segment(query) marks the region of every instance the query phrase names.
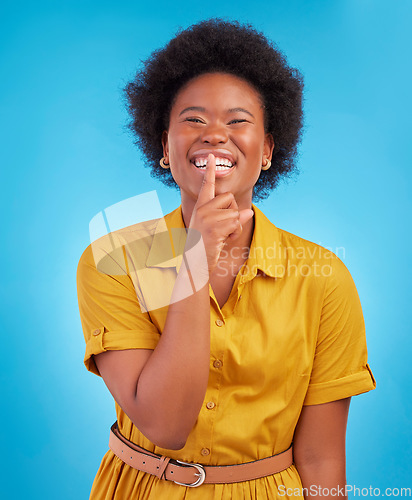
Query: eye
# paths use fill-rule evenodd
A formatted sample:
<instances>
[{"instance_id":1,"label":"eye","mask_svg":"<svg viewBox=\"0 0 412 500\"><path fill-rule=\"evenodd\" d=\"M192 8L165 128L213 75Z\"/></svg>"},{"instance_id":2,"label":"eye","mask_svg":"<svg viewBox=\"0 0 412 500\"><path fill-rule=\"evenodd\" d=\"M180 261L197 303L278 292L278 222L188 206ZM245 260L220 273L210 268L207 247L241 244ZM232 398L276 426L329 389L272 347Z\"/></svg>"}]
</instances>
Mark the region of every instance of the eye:
<instances>
[{"instance_id":1,"label":"eye","mask_svg":"<svg viewBox=\"0 0 412 500\"><path fill-rule=\"evenodd\" d=\"M203 123L203 121L201 119L197 118L186 118L185 121L188 121L194 123Z\"/></svg>"},{"instance_id":2,"label":"eye","mask_svg":"<svg viewBox=\"0 0 412 500\"><path fill-rule=\"evenodd\" d=\"M234 119L230 121L229 124L233 124L245 122L248 120L242 119Z\"/></svg>"}]
</instances>

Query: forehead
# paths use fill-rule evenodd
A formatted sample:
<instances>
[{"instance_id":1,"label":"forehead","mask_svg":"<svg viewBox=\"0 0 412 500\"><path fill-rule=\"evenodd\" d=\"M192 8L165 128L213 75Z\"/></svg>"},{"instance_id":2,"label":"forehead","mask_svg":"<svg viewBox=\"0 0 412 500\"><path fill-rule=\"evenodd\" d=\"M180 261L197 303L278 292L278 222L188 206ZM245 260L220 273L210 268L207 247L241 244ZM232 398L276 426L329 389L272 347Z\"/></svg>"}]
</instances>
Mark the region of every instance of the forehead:
<instances>
[{"instance_id":1,"label":"forehead","mask_svg":"<svg viewBox=\"0 0 412 500\"><path fill-rule=\"evenodd\" d=\"M228 108L248 105L255 108L261 108L263 103L260 95L256 89L245 80L234 75L225 73L207 73L194 78L185 84L178 92L172 105L172 110L186 106L199 105L227 106Z\"/></svg>"}]
</instances>

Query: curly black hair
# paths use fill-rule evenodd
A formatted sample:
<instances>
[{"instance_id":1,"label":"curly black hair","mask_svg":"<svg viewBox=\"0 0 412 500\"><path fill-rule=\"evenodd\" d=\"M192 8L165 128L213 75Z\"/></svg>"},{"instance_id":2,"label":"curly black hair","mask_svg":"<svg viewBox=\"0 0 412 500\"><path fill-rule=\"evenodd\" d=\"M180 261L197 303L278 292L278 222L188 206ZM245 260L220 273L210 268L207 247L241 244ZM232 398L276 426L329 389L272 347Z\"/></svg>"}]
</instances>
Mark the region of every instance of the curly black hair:
<instances>
[{"instance_id":1,"label":"curly black hair","mask_svg":"<svg viewBox=\"0 0 412 500\"><path fill-rule=\"evenodd\" d=\"M284 55L261 33L248 24L214 18L191 26L185 30L181 30L165 47L156 51L145 61L133 80L128 83L123 90L126 103L131 119L127 126L136 138L134 142L140 147L149 162L148 166L152 168L152 176L161 180L165 185L177 187L169 169L160 168L159 161L163 154L161 140L162 132L168 129L171 108L179 89L190 80L204 73L221 72L232 74L247 81L259 92L264 104L265 132L273 135L275 143L271 169L262 172L254 188L253 199L257 201L266 198L277 185L282 176L288 176L296 170L297 146L301 138L303 118L302 104L303 80L301 73L288 65Z\"/></svg>"}]
</instances>

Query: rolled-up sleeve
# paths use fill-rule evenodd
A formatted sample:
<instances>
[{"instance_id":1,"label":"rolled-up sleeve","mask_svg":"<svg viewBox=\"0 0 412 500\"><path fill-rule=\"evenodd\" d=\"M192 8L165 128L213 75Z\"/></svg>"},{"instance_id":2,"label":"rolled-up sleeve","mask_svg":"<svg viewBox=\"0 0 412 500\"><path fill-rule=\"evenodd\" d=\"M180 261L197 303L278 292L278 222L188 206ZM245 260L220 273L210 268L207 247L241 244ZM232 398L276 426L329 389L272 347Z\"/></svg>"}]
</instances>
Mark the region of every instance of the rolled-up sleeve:
<instances>
[{"instance_id":1,"label":"rolled-up sleeve","mask_svg":"<svg viewBox=\"0 0 412 500\"><path fill-rule=\"evenodd\" d=\"M93 358L94 355L110 350L140 349L155 349L160 336L158 330L151 320L149 314L142 311L132 280L126 271L113 274L108 274L97 269L91 246L90 244L83 253L80 259L77 270L77 286L79 309L83 332L86 344L84 363L87 369L93 373L100 375ZM126 258L121 262L117 262L119 269L126 269ZM117 254L118 259L124 255L121 250Z\"/></svg>"},{"instance_id":2,"label":"rolled-up sleeve","mask_svg":"<svg viewBox=\"0 0 412 500\"><path fill-rule=\"evenodd\" d=\"M377 386L371 370L367 362L367 350L364 320L361 305L355 284L347 268L337 256L332 253L331 262L331 272L326 282L324 296L313 364L308 388L303 405L313 405L325 403L370 391Z\"/></svg>"}]
</instances>

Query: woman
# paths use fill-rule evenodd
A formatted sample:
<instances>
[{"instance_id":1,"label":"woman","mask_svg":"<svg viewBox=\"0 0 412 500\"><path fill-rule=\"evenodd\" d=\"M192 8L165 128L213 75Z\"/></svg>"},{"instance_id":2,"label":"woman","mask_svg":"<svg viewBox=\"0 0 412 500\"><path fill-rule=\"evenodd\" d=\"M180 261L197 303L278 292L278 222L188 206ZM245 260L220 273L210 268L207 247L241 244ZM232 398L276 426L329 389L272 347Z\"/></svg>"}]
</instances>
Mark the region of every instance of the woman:
<instances>
[{"instance_id":1,"label":"woman","mask_svg":"<svg viewBox=\"0 0 412 500\"><path fill-rule=\"evenodd\" d=\"M99 260L91 244L82 255L78 270L79 306L86 343L85 366L102 377L116 402L117 423L110 435L110 450L105 454L91 491L92 499L213 499L240 499L307 498L326 488L335 496L345 486L345 436L350 397L374 389L375 382L368 366L363 317L356 288L346 267L334 253L274 226L251 201L266 197L283 176L293 171L302 123L302 78L297 71L289 67L283 55L251 27L210 19L181 32L163 50L155 52L125 90L132 119L130 125L156 176L168 185L177 185L181 194L181 206L160 220L131 226L110 235L111 253L105 250L103 238L99 243L100 254L110 258ZM164 304L163 290L169 293L169 305Z\"/></svg>"}]
</instances>

